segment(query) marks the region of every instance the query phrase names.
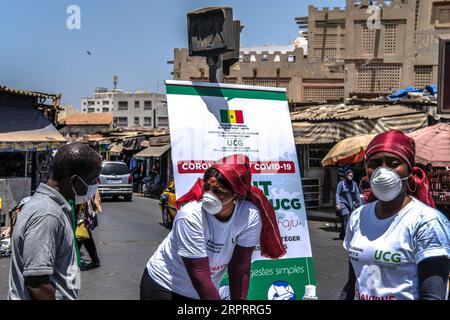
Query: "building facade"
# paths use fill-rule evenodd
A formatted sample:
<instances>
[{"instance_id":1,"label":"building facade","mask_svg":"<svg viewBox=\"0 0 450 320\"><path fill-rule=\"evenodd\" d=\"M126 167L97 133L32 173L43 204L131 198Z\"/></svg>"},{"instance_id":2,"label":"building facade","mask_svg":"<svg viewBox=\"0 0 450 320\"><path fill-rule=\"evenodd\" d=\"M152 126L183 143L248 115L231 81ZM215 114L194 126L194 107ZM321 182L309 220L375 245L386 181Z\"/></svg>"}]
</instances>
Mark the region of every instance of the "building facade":
<instances>
[{"instance_id":1,"label":"building facade","mask_svg":"<svg viewBox=\"0 0 450 320\"><path fill-rule=\"evenodd\" d=\"M94 97L81 99L81 104L82 112L87 113L113 113L113 127L134 128L168 128L168 115L166 98L164 94L151 93L139 91L133 92L126 92L119 90L109 90L105 88L97 88L94 94Z\"/></svg>"},{"instance_id":2,"label":"building facade","mask_svg":"<svg viewBox=\"0 0 450 320\"><path fill-rule=\"evenodd\" d=\"M299 17L295 19L301 30L301 34L307 41L307 48L301 45L283 46L281 50L275 46L262 47L257 50L241 48L240 61L231 68L230 75L225 79L225 83L233 83L287 88L289 105L317 102L341 101L355 95L370 97L382 94L388 94L397 89L409 86L423 88L429 84L436 84L438 75L438 50L439 38L450 38L450 3L437 0L386 0L382 1L356 0L346 0L346 8L317 8L309 5L308 17ZM208 69L204 57L189 57L187 49L175 49L173 64L173 78L177 80L207 81Z\"/></svg>"},{"instance_id":3,"label":"building facade","mask_svg":"<svg viewBox=\"0 0 450 320\"><path fill-rule=\"evenodd\" d=\"M426 1L412 0L378 1L380 22L377 28L369 28L367 11L369 7L368 1L357 1L347 0L345 33L347 34L346 45L345 68L346 72L345 85L346 96L350 96L354 93L369 94L379 93L386 94L398 88L412 86L423 89L427 84L437 83L438 74L439 38L450 38L450 3L446 2L430 0Z\"/></svg>"}]
</instances>

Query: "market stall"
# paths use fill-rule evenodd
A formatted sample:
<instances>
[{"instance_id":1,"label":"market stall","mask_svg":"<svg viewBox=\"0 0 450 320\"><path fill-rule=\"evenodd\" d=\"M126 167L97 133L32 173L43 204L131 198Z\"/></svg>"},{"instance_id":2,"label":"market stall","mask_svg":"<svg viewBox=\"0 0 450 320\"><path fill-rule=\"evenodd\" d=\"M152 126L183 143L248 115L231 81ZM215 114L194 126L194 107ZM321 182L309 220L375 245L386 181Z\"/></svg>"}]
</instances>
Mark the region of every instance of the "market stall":
<instances>
[{"instance_id":1,"label":"market stall","mask_svg":"<svg viewBox=\"0 0 450 320\"><path fill-rule=\"evenodd\" d=\"M450 123L439 123L407 134L416 141L416 161L423 166L427 173L430 180L430 187L432 194L434 200L439 209L448 215L450 214L450 127Z\"/></svg>"}]
</instances>

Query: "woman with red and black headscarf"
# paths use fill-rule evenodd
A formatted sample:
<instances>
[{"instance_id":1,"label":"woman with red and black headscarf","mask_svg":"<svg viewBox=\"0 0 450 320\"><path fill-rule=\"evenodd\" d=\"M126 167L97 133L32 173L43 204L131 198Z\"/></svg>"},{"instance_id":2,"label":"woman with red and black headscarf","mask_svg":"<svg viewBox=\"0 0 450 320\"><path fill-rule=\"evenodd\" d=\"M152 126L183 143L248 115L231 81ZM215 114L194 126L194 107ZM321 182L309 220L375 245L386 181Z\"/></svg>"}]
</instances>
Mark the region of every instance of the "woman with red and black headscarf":
<instances>
[{"instance_id":1,"label":"woman with red and black headscarf","mask_svg":"<svg viewBox=\"0 0 450 320\"><path fill-rule=\"evenodd\" d=\"M281 239L274 210L269 201L261 190L252 186L249 159L242 155L232 155L217 162L205 172L203 179L198 179L189 192L177 200L178 212L174 221L172 230L147 263L141 282L141 299L171 300L178 299L221 299L218 288L227 270L229 281L229 295L232 300L247 299L252 254L256 246L260 246L261 255L273 259L283 256L286 252Z\"/></svg>"},{"instance_id":2,"label":"woman with red and black headscarf","mask_svg":"<svg viewBox=\"0 0 450 320\"><path fill-rule=\"evenodd\" d=\"M450 252L450 225L445 216L435 209L433 200L430 194L428 180L423 170L414 166L415 150L415 141L399 131L389 131L378 135L371 141L366 150L366 169L370 184L370 190L366 195L367 204L353 212L348 223L344 246L348 253L350 261L349 268L349 279L341 294L341 299L380 300L446 299Z\"/></svg>"}]
</instances>

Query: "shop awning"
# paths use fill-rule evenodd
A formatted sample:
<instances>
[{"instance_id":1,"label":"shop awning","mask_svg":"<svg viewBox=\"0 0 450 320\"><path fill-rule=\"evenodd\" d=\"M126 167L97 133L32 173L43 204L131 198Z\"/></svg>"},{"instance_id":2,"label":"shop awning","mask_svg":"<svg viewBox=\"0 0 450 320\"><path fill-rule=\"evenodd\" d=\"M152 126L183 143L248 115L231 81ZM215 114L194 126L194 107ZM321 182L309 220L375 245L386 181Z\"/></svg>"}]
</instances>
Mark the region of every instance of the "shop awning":
<instances>
[{"instance_id":1,"label":"shop awning","mask_svg":"<svg viewBox=\"0 0 450 320\"><path fill-rule=\"evenodd\" d=\"M109 145L110 149L109 147L109 152L112 153L119 154L123 151L123 147L122 143L113 143Z\"/></svg>"},{"instance_id":2,"label":"shop awning","mask_svg":"<svg viewBox=\"0 0 450 320\"><path fill-rule=\"evenodd\" d=\"M376 134L390 130L399 130L405 132L411 132L427 126L427 115L423 113L410 114L410 115L387 117L382 117L378 119L367 120L363 119L347 121L309 122L310 121L292 122L293 131L296 144L319 144L334 143L352 137L359 135L372 134Z\"/></svg>"},{"instance_id":3,"label":"shop awning","mask_svg":"<svg viewBox=\"0 0 450 320\"><path fill-rule=\"evenodd\" d=\"M36 151L58 148L67 143L67 141L40 111L29 107L10 106L0 105L0 152Z\"/></svg>"},{"instance_id":4,"label":"shop awning","mask_svg":"<svg viewBox=\"0 0 450 320\"><path fill-rule=\"evenodd\" d=\"M171 146L169 144L162 146L151 146L146 148L138 153L134 155L135 158L140 159L152 157L159 157L169 150Z\"/></svg>"}]
</instances>

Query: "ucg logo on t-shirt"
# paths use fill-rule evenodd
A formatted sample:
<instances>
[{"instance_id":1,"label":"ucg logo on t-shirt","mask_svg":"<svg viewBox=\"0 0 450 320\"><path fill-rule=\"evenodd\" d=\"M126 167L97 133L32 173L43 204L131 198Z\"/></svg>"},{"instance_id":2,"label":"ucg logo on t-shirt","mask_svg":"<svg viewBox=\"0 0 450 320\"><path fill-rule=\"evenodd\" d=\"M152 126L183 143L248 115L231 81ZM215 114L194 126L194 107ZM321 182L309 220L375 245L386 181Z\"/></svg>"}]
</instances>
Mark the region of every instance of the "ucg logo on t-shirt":
<instances>
[{"instance_id":1,"label":"ucg logo on t-shirt","mask_svg":"<svg viewBox=\"0 0 450 320\"><path fill-rule=\"evenodd\" d=\"M393 252L393 253L389 251L376 250L374 256L375 260L380 261L384 261L384 262L397 264L401 262L401 254L396 252Z\"/></svg>"}]
</instances>

